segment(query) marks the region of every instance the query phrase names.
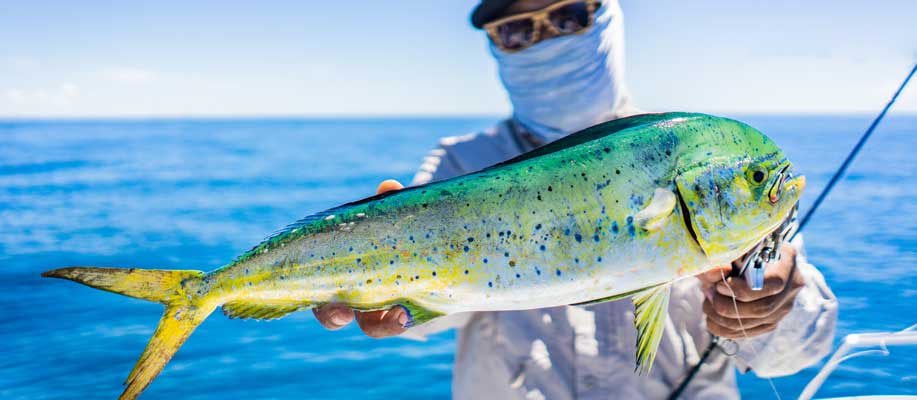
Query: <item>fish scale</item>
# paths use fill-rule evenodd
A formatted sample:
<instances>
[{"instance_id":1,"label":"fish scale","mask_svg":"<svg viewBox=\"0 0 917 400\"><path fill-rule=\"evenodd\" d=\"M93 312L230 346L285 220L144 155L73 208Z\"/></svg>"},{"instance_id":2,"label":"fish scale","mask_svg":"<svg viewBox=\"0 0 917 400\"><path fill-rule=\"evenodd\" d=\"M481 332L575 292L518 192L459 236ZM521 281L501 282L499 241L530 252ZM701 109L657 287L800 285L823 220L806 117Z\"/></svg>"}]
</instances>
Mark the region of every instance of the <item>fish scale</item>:
<instances>
[{"instance_id":1,"label":"fish scale","mask_svg":"<svg viewBox=\"0 0 917 400\"><path fill-rule=\"evenodd\" d=\"M455 312L517 310L608 301L633 296L639 338L635 346L640 373L649 372L665 318L670 283L737 259L782 223L801 194L805 179L791 175L789 164L778 147L760 132L740 122L701 114L669 113L643 115L603 123L482 171L439 182L378 195L306 217L274 235L225 266L209 273L194 271L125 270L108 268L70 267L47 272L43 275L68 279L95 287L166 304L164 319L131 375L122 398L136 398L198 325L218 306L231 318L273 319L300 310L337 302L359 310L378 310L402 305L408 312L413 326Z\"/></svg>"}]
</instances>

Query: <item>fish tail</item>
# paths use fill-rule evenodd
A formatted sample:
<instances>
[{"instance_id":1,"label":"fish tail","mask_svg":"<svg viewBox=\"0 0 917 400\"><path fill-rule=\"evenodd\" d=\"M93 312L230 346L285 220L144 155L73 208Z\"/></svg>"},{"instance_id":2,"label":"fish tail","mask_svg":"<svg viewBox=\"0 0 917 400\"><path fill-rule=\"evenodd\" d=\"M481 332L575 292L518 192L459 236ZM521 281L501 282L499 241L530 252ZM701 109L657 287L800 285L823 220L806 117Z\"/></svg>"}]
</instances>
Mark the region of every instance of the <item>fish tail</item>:
<instances>
[{"instance_id":1,"label":"fish tail","mask_svg":"<svg viewBox=\"0 0 917 400\"><path fill-rule=\"evenodd\" d=\"M41 276L68 279L95 288L132 297L161 303L165 305L165 311L155 332L125 382L126 387L119 399L135 399L161 371L198 325L204 321L214 310L215 306L194 295L194 291L199 285L204 274L200 271L188 270L148 270L129 268L68 267L45 272Z\"/></svg>"}]
</instances>

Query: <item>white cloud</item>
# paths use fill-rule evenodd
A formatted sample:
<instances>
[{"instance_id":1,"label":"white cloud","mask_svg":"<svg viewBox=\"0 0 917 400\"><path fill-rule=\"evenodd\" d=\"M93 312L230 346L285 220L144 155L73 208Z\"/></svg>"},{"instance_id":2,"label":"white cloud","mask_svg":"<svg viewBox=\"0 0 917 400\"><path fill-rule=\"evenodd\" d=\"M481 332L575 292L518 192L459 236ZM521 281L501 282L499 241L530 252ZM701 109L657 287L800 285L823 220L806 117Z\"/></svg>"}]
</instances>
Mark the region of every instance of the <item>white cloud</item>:
<instances>
[{"instance_id":1,"label":"white cloud","mask_svg":"<svg viewBox=\"0 0 917 400\"><path fill-rule=\"evenodd\" d=\"M24 90L15 88L6 90L5 95L8 100L15 104L24 105L49 106L62 107L70 105L72 100L78 96L80 92L77 85L70 83L64 83L54 88L48 89Z\"/></svg>"},{"instance_id":2,"label":"white cloud","mask_svg":"<svg viewBox=\"0 0 917 400\"><path fill-rule=\"evenodd\" d=\"M147 69L138 67L117 66L103 69L103 75L108 79L115 82L122 83L139 84L152 82L156 78L156 74L154 71Z\"/></svg>"}]
</instances>

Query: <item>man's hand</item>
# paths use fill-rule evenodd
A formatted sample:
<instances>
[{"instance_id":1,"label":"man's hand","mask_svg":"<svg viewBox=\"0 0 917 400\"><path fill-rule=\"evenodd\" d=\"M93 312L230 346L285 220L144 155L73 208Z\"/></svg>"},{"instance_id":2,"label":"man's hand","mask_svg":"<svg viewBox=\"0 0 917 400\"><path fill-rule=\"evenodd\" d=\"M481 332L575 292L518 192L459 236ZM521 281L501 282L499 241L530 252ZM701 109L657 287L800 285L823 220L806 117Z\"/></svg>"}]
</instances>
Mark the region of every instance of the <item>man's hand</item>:
<instances>
[{"instance_id":1,"label":"man's hand","mask_svg":"<svg viewBox=\"0 0 917 400\"><path fill-rule=\"evenodd\" d=\"M345 305L332 303L312 310L315 316L324 327L330 330L340 329L356 319L358 324L366 335L375 338L381 338L398 335L406 331L405 326L408 321L408 313L401 307L394 307L388 310L365 312L355 311ZM377 187L377 194L403 189L403 185L394 180L385 180Z\"/></svg>"},{"instance_id":2,"label":"man's hand","mask_svg":"<svg viewBox=\"0 0 917 400\"><path fill-rule=\"evenodd\" d=\"M797 293L806 283L796 267L796 249L786 243L781 248L781 259L777 262L766 266L764 280L764 287L758 291L752 291L743 277L727 277L733 267L724 265L697 276L702 282L706 299L703 304L708 330L715 335L731 339L740 339L757 336L775 330L778 324L792 309ZM739 267L741 260L737 260L732 263ZM733 300L733 292L735 297L735 304Z\"/></svg>"}]
</instances>

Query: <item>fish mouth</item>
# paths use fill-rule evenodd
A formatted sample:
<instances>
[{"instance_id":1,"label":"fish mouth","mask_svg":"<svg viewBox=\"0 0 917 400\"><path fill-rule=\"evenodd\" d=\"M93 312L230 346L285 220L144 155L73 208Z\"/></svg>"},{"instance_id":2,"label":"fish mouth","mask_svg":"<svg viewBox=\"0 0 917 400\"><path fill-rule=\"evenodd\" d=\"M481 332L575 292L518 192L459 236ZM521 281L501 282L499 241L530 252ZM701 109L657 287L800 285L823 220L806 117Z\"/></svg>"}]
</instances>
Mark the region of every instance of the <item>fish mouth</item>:
<instances>
[{"instance_id":1,"label":"fish mouth","mask_svg":"<svg viewBox=\"0 0 917 400\"><path fill-rule=\"evenodd\" d=\"M780 200L783 194L789 192L795 201L802 192L805 187L806 183L805 177L794 172L788 162L778 173L778 177L768 191L768 196L771 203L776 205Z\"/></svg>"},{"instance_id":2,"label":"fish mouth","mask_svg":"<svg viewBox=\"0 0 917 400\"><path fill-rule=\"evenodd\" d=\"M701 251L706 254L704 249L700 242L692 221L689 210L685 201L679 190L676 185L676 188L674 192L678 202L683 222L691 238Z\"/></svg>"},{"instance_id":3,"label":"fish mouth","mask_svg":"<svg viewBox=\"0 0 917 400\"><path fill-rule=\"evenodd\" d=\"M806 186L807 181L804 175L789 175L783 184L783 189L791 191L795 195L798 197L794 200L798 200Z\"/></svg>"}]
</instances>

